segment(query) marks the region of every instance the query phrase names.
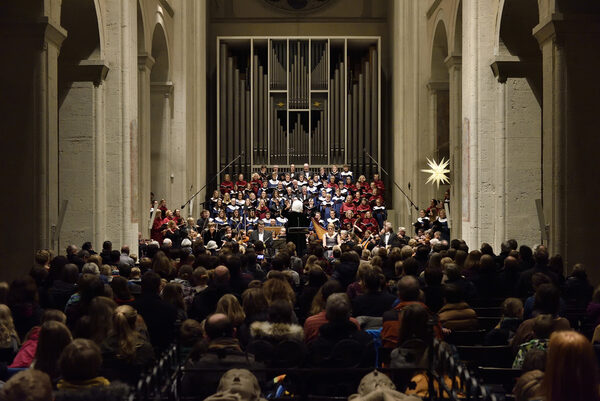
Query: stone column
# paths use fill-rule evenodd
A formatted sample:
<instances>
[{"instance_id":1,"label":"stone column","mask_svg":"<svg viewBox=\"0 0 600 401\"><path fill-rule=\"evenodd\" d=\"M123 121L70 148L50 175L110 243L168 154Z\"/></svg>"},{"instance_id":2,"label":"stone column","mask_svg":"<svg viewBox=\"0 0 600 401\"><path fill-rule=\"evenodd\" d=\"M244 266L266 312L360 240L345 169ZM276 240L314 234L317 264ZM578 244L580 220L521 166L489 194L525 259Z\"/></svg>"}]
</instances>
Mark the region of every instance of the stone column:
<instances>
[{"instance_id":1,"label":"stone column","mask_svg":"<svg viewBox=\"0 0 600 401\"><path fill-rule=\"evenodd\" d=\"M57 61L61 45L66 36L66 31L60 27L58 20L51 17L42 17L32 20L19 16L3 15L0 24L0 51L3 61L0 65L0 85L4 94L0 97L0 158L2 162L0 177L7 191L0 199L0 207L15 223L0 233L0 256L5 267L0 274L1 280L9 280L28 273L33 261L34 250L42 248L57 248L56 225L58 220L57 159Z\"/></svg>"},{"instance_id":2,"label":"stone column","mask_svg":"<svg viewBox=\"0 0 600 401\"><path fill-rule=\"evenodd\" d=\"M69 243L79 245L86 241L102 241L101 234L104 230L105 204L104 198L106 195L104 186L105 172L104 143L104 104L102 84L106 77L109 69L104 60L83 60L75 64L64 62L59 66L61 79L59 118L58 164L59 174L59 199L61 206L64 201L69 201L61 232L59 248L64 250ZM86 184L91 184L94 190L85 190Z\"/></svg>"},{"instance_id":3,"label":"stone column","mask_svg":"<svg viewBox=\"0 0 600 401\"><path fill-rule=\"evenodd\" d=\"M449 74L449 132L450 168L450 208L451 238L462 238L461 230L462 210L461 172L462 168L461 164L462 154L461 150L462 146L462 59L461 55L450 55L446 58L445 63L448 68Z\"/></svg>"},{"instance_id":4,"label":"stone column","mask_svg":"<svg viewBox=\"0 0 600 401\"><path fill-rule=\"evenodd\" d=\"M549 226L549 244L551 253L561 253L569 267L580 261L590 267L595 265L596 260L589 248L589 240L595 236L594 225L585 219L591 203L600 195L597 183L600 182L600 171L596 165L597 154L600 147L597 116L600 105L600 81L596 79L600 66L600 16L596 14L574 15L556 13L543 18L533 32L541 47L543 60L543 205L546 221ZM596 283L600 280L598 269L587 269Z\"/></svg>"},{"instance_id":5,"label":"stone column","mask_svg":"<svg viewBox=\"0 0 600 401\"><path fill-rule=\"evenodd\" d=\"M150 232L149 218L151 185L151 134L150 129L151 125L150 100L151 95L150 90L150 75L152 67L154 63L154 58L148 53L138 55L138 177L139 199L139 226L140 231L145 238L149 238Z\"/></svg>"},{"instance_id":6,"label":"stone column","mask_svg":"<svg viewBox=\"0 0 600 401\"><path fill-rule=\"evenodd\" d=\"M151 175L151 180L152 190L158 199L163 198L168 200L171 199L171 186L170 184L171 166L169 158L171 142L171 99L173 91L173 84L169 82L165 83L151 83Z\"/></svg>"}]
</instances>

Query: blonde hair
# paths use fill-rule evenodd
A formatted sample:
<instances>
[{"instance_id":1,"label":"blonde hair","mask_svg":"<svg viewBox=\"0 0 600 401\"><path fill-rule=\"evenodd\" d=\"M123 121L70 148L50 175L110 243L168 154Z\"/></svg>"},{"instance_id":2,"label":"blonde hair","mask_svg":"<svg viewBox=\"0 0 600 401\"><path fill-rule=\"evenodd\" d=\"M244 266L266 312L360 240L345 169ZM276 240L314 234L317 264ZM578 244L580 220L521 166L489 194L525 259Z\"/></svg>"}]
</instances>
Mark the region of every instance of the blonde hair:
<instances>
[{"instance_id":1,"label":"blonde hair","mask_svg":"<svg viewBox=\"0 0 600 401\"><path fill-rule=\"evenodd\" d=\"M293 305L295 302L295 294L289 283L286 280L277 278L269 278L263 285L263 289L265 297L269 305L276 300L286 300Z\"/></svg>"},{"instance_id":2,"label":"blonde hair","mask_svg":"<svg viewBox=\"0 0 600 401\"><path fill-rule=\"evenodd\" d=\"M219 300L216 307L215 313L221 313L226 315L230 320L234 326L238 326L242 324L246 317L245 313L237 298L231 294L224 294Z\"/></svg>"},{"instance_id":3,"label":"blonde hair","mask_svg":"<svg viewBox=\"0 0 600 401\"><path fill-rule=\"evenodd\" d=\"M140 342L141 338L139 334L135 329L136 320L138 315L135 309L128 305L121 305L115 309L113 316L113 333L117 338L118 348L117 353L117 357L123 359L131 360L135 357L136 349Z\"/></svg>"},{"instance_id":4,"label":"blonde hair","mask_svg":"<svg viewBox=\"0 0 600 401\"><path fill-rule=\"evenodd\" d=\"M11 312L8 306L4 304L0 304L0 343L5 344L10 342L12 335L18 339L18 336L16 332Z\"/></svg>"}]
</instances>

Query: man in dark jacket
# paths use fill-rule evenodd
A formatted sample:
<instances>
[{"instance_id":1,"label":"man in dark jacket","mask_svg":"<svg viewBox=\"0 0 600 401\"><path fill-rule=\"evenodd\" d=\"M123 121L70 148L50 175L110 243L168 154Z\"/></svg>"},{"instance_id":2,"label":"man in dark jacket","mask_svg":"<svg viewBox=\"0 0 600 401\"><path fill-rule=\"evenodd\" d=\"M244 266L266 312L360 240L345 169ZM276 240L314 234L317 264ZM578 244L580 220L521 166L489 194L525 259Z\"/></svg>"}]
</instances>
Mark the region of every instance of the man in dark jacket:
<instances>
[{"instance_id":1,"label":"man in dark jacket","mask_svg":"<svg viewBox=\"0 0 600 401\"><path fill-rule=\"evenodd\" d=\"M141 283L142 292L141 296L132 303L132 307L134 307L143 318L148 328L151 342L154 348L160 351L166 349L173 340L175 332L175 323L177 312L176 308L172 305L162 300L159 295L161 279L159 275L150 271L143 275Z\"/></svg>"},{"instance_id":2,"label":"man in dark jacket","mask_svg":"<svg viewBox=\"0 0 600 401\"><path fill-rule=\"evenodd\" d=\"M215 311L217 303L223 295L234 292L230 284L230 273L228 268L222 265L215 267L213 278L206 289L196 294L192 302L191 308L189 312L189 317L195 319L200 322Z\"/></svg>"},{"instance_id":3,"label":"man in dark jacket","mask_svg":"<svg viewBox=\"0 0 600 401\"><path fill-rule=\"evenodd\" d=\"M374 349L372 345L372 339L370 335L360 330L354 323L350 321L351 309L350 301L345 293L336 293L328 297L326 304L326 315L328 322L320 327L318 337L311 343L310 352L318 366L329 357L337 344L343 340L354 340L362 350L356 354L357 361L364 362L367 366L374 361L369 356Z\"/></svg>"},{"instance_id":4,"label":"man in dark jacket","mask_svg":"<svg viewBox=\"0 0 600 401\"><path fill-rule=\"evenodd\" d=\"M225 314L213 314L206 319L205 326L205 338L208 344L205 352L196 352L197 347L192 353L186 367L189 371L184 373L182 387L183 397L194 396L198 399L203 399L216 392L219 381L223 373L233 368L257 369L264 368L263 364L256 362L253 355L242 351L241 346L235 336L235 332L232 322Z\"/></svg>"}]
</instances>

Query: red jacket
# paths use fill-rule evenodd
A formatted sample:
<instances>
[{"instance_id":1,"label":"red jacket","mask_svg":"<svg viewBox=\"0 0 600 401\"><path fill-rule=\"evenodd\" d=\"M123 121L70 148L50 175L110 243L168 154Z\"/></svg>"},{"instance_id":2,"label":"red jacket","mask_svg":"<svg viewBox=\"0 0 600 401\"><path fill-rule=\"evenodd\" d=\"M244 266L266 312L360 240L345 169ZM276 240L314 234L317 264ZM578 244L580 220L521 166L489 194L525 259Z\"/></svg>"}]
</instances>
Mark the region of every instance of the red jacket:
<instances>
[{"instance_id":1,"label":"red jacket","mask_svg":"<svg viewBox=\"0 0 600 401\"><path fill-rule=\"evenodd\" d=\"M356 210L356 207L353 202L349 204L345 202L344 202L341 207L341 213L344 214L345 214L346 211L351 210L354 214Z\"/></svg>"},{"instance_id":2,"label":"red jacket","mask_svg":"<svg viewBox=\"0 0 600 401\"><path fill-rule=\"evenodd\" d=\"M234 190L234 186L233 182L229 181L222 181L220 185L220 189L222 194L229 193Z\"/></svg>"},{"instance_id":3,"label":"red jacket","mask_svg":"<svg viewBox=\"0 0 600 401\"><path fill-rule=\"evenodd\" d=\"M20 348L11 365L7 366L10 368L27 368L30 366L34 359L37 348L39 337L40 326L35 326L30 331L27 339Z\"/></svg>"},{"instance_id":4,"label":"red jacket","mask_svg":"<svg viewBox=\"0 0 600 401\"><path fill-rule=\"evenodd\" d=\"M241 191L245 190L247 185L247 181L240 181L238 180L235 184L236 189L238 192Z\"/></svg>"}]
</instances>

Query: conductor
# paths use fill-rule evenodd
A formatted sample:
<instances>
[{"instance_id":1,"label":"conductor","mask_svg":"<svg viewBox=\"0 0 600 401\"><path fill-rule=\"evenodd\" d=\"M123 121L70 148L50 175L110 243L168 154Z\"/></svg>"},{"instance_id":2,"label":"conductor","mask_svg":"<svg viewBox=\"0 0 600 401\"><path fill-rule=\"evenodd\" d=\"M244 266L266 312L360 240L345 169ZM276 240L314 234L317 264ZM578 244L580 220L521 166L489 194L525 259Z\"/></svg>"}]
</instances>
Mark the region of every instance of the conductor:
<instances>
[{"instance_id":1,"label":"conductor","mask_svg":"<svg viewBox=\"0 0 600 401\"><path fill-rule=\"evenodd\" d=\"M303 212L303 203L299 200L295 199L290 205L290 201L286 201L286 206L282 213L282 215L288 219L286 224L287 234L287 239L296 245L297 255L301 257L305 253L306 247L306 234L308 233L309 219Z\"/></svg>"}]
</instances>

